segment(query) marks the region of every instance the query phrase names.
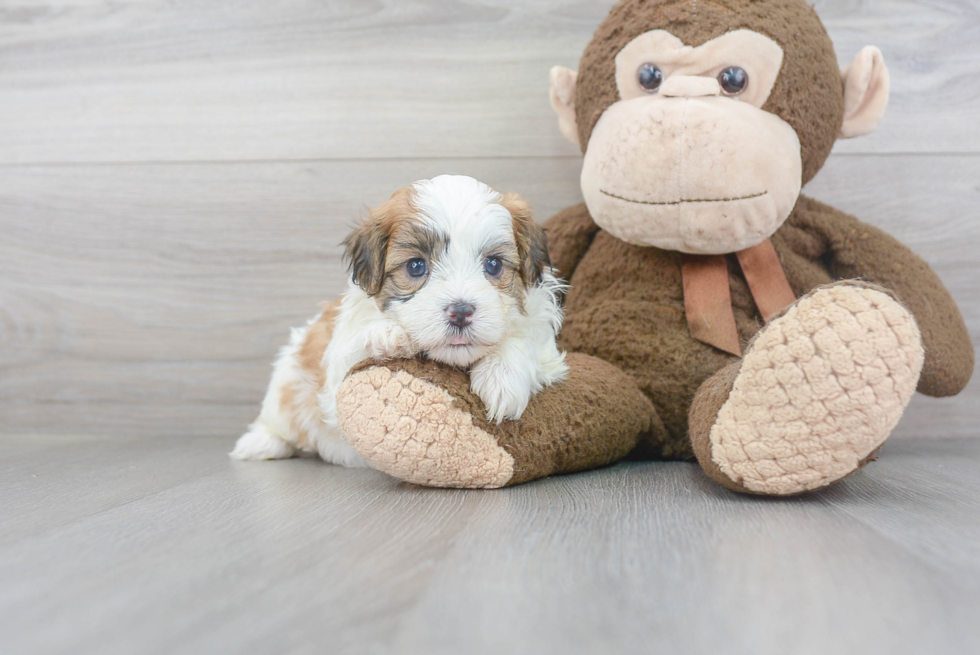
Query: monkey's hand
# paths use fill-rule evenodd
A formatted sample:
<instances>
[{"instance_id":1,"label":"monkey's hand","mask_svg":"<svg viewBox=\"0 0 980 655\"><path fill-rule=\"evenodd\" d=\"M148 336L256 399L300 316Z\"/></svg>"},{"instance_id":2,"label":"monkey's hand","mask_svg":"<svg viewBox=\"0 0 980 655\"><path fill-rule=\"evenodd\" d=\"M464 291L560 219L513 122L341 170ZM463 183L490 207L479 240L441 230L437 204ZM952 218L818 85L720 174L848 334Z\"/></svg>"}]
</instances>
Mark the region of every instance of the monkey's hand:
<instances>
[{"instance_id":1,"label":"monkey's hand","mask_svg":"<svg viewBox=\"0 0 980 655\"><path fill-rule=\"evenodd\" d=\"M396 358L406 358L415 355L418 351L405 330L394 321L385 319L371 322L364 331L364 347L370 357L377 360L384 360Z\"/></svg>"}]
</instances>

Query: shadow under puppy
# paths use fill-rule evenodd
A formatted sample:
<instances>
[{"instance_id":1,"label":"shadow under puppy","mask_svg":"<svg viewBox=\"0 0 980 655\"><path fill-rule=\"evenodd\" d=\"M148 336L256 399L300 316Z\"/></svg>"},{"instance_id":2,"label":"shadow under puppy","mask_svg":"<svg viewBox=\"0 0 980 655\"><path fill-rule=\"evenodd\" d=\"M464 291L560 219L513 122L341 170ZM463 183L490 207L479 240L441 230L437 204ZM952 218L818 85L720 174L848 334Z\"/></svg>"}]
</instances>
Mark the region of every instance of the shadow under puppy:
<instances>
[{"instance_id":1,"label":"shadow under puppy","mask_svg":"<svg viewBox=\"0 0 980 655\"><path fill-rule=\"evenodd\" d=\"M336 394L348 371L361 360L422 356L460 368L469 368L471 390L483 400L489 420L499 422L520 417L534 393L567 377L568 368L555 343L562 319L560 296L565 287L551 268L544 231L533 219L527 203L515 194L503 195L471 177L444 175L400 188L345 239L345 256L352 274L349 290L336 302L323 304L324 310L304 327L293 330L289 344L281 350L259 417L238 441L230 457L245 460L288 458L300 451L315 452L326 461L347 466L369 466L345 440L336 418Z\"/></svg>"}]
</instances>

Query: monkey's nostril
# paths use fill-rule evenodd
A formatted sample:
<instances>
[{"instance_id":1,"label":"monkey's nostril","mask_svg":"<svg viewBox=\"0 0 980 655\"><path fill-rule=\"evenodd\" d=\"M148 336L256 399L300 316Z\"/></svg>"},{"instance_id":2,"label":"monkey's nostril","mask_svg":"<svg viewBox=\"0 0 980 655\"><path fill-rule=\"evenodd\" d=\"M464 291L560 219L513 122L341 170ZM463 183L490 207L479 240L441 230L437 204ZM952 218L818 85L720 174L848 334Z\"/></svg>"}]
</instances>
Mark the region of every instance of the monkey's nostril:
<instances>
[{"instance_id":1,"label":"monkey's nostril","mask_svg":"<svg viewBox=\"0 0 980 655\"><path fill-rule=\"evenodd\" d=\"M446 308L446 313L450 323L459 327L463 327L470 324L475 310L474 305L467 303L454 303Z\"/></svg>"}]
</instances>

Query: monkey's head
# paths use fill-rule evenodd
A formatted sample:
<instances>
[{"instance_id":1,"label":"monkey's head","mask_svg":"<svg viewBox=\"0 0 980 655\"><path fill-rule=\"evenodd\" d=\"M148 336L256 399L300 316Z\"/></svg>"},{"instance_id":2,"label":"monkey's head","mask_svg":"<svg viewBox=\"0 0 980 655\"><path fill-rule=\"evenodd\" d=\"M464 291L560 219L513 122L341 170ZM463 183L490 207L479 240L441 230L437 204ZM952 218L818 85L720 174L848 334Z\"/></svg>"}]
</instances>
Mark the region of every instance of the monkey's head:
<instances>
[{"instance_id":1,"label":"monkey's head","mask_svg":"<svg viewBox=\"0 0 980 655\"><path fill-rule=\"evenodd\" d=\"M591 216L599 226L627 242L695 254L722 254L749 248L769 238L791 213L803 185L819 171L837 138L864 135L877 126L888 100L889 79L880 51L870 46L861 51L850 66L840 71L830 39L816 14L805 0L623 0L611 10L585 51L577 73L559 66L551 70L551 99L564 135L583 149L582 191Z\"/></svg>"}]
</instances>

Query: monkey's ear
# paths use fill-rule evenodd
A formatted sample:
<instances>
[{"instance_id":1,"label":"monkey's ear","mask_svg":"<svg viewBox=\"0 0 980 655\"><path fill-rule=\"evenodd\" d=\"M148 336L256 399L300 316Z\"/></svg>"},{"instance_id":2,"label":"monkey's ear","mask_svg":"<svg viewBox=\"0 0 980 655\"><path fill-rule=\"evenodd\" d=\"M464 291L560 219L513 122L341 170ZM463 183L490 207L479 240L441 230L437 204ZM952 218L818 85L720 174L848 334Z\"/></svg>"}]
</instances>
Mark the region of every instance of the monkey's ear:
<instances>
[{"instance_id":1,"label":"monkey's ear","mask_svg":"<svg viewBox=\"0 0 980 655\"><path fill-rule=\"evenodd\" d=\"M546 235L543 228L534 220L531 209L528 202L515 193L505 194L500 204L511 213L516 244L520 261L520 275L526 287L539 281L545 269L551 266Z\"/></svg>"},{"instance_id":2,"label":"monkey's ear","mask_svg":"<svg viewBox=\"0 0 980 655\"><path fill-rule=\"evenodd\" d=\"M866 46L857 55L851 64L843 69L841 73L844 87L844 118L840 134L841 138L850 138L868 134L876 128L883 115L889 99L890 79L881 51L876 46Z\"/></svg>"},{"instance_id":3,"label":"monkey's ear","mask_svg":"<svg viewBox=\"0 0 980 655\"><path fill-rule=\"evenodd\" d=\"M575 114L575 92L577 76L577 72L560 66L554 66L550 72L550 101L559 118L559 127L564 137L575 145L580 145Z\"/></svg>"},{"instance_id":4,"label":"monkey's ear","mask_svg":"<svg viewBox=\"0 0 980 655\"><path fill-rule=\"evenodd\" d=\"M367 295L372 296L380 292L384 278L384 269L387 244L387 235L376 217L371 216L347 236L343 243L345 247L344 258L347 262L352 279Z\"/></svg>"}]
</instances>

